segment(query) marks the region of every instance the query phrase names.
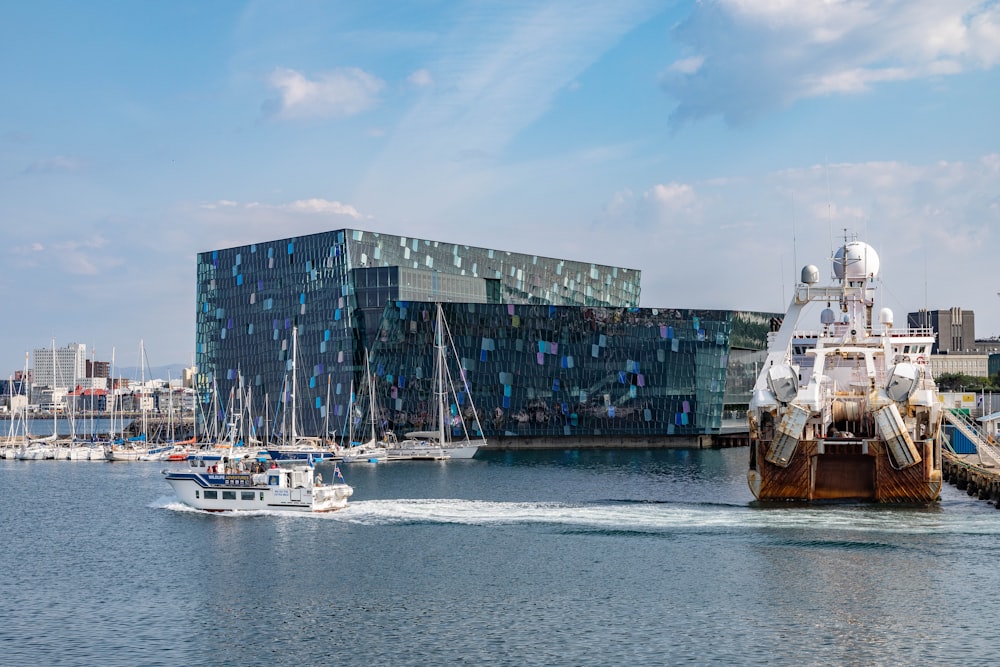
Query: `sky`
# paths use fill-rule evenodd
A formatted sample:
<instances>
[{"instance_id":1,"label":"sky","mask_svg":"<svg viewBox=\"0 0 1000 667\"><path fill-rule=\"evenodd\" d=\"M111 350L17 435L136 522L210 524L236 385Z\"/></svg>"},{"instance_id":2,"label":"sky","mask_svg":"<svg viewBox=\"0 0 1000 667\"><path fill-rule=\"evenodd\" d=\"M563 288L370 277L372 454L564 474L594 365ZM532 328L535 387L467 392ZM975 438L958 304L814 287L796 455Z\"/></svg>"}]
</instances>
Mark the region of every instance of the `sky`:
<instances>
[{"instance_id":1,"label":"sky","mask_svg":"<svg viewBox=\"0 0 1000 667\"><path fill-rule=\"evenodd\" d=\"M336 229L350 228L626 267L642 273L641 306L784 311L803 265L815 263L828 278L831 253L847 234L872 245L881 258L880 302L904 320L909 311L958 307L975 312L977 338L1000 336L1000 1L988 0L706 0L701 1L589 0L356 2L192 0L166 2L1 0L0 10L0 247L6 322L0 330L0 376L22 369L30 350L81 342L99 359L134 366L143 347L150 367L194 361L197 252Z\"/></svg>"}]
</instances>

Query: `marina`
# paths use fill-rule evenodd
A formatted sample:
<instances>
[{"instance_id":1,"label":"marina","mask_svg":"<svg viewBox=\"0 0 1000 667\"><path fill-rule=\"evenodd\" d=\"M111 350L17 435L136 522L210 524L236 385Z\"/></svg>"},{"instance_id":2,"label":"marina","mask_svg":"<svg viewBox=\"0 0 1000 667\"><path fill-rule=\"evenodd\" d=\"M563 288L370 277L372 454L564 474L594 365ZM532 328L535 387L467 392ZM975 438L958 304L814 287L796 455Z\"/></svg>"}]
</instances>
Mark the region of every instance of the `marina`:
<instances>
[{"instance_id":1,"label":"marina","mask_svg":"<svg viewBox=\"0 0 1000 667\"><path fill-rule=\"evenodd\" d=\"M96 466L0 460L0 508L7 530L0 552L8 569L0 584L4 660L13 664L190 664L245 665L266 654L268 664L490 664L501 665L680 664L810 665L827 664L984 664L997 604L983 594L982 564L1000 555L997 510L950 484L943 485L940 502L928 506L763 504L752 500L744 480L748 450L567 450L485 453L472 460L414 465L351 466L349 480L356 490L347 507L331 513L285 512L206 513L184 506L163 479L161 463Z\"/></svg>"}]
</instances>

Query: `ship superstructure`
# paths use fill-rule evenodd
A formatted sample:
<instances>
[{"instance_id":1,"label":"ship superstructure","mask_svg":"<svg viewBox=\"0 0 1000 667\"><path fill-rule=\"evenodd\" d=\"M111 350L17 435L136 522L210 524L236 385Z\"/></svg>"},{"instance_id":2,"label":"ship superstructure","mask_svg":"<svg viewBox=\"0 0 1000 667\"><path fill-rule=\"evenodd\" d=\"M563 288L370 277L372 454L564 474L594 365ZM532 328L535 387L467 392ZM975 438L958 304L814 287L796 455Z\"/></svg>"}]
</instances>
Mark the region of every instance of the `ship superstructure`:
<instances>
[{"instance_id":1,"label":"ship superstructure","mask_svg":"<svg viewBox=\"0 0 1000 667\"><path fill-rule=\"evenodd\" d=\"M895 329L891 309L881 308L877 322L873 322L879 259L874 249L861 241L846 241L833 256L834 281L829 285L819 285L819 270L813 264L805 267L779 331L771 333L766 363L757 380L748 413L751 447L748 481L754 496L761 500L860 500L880 502L925 502L939 499L941 484L941 448L939 436L943 409L928 361L934 339L933 329ZM801 329L798 320L807 305L825 301L817 330Z\"/></svg>"}]
</instances>

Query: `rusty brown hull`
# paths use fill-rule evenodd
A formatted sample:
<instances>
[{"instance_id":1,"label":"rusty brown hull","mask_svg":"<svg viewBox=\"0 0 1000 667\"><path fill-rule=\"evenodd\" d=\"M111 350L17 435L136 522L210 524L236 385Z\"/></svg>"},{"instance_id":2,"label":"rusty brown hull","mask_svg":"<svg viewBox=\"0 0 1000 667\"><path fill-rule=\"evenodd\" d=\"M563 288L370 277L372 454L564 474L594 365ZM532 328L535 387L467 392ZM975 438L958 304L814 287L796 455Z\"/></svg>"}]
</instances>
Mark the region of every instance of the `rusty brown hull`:
<instances>
[{"instance_id":1,"label":"rusty brown hull","mask_svg":"<svg viewBox=\"0 0 1000 667\"><path fill-rule=\"evenodd\" d=\"M921 463L899 470L894 468L880 440L870 440L865 443L832 446L826 442L822 448L817 441L801 441L787 468L768 463L764 457L770 443L763 441L754 441L756 469L752 469L748 475L758 500L791 500L814 501L852 500L886 503L921 503L939 500L942 480L940 454L936 452L932 441L920 442L922 459Z\"/></svg>"}]
</instances>

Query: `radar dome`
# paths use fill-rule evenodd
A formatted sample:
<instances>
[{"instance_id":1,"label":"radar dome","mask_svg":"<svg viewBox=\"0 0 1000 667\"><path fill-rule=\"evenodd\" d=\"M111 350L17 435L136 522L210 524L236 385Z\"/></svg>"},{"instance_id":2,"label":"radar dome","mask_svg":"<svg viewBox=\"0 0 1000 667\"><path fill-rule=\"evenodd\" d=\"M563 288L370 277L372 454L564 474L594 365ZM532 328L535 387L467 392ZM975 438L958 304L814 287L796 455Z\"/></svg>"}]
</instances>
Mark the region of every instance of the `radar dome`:
<instances>
[{"instance_id":1,"label":"radar dome","mask_svg":"<svg viewBox=\"0 0 1000 667\"><path fill-rule=\"evenodd\" d=\"M877 253L868 244L858 241L852 241L838 249L833 260L835 277L839 280L857 281L877 276L879 268L879 259Z\"/></svg>"},{"instance_id":2,"label":"radar dome","mask_svg":"<svg viewBox=\"0 0 1000 667\"><path fill-rule=\"evenodd\" d=\"M811 285L819 282L819 268L811 264L804 267L801 272L801 282L807 284Z\"/></svg>"}]
</instances>

